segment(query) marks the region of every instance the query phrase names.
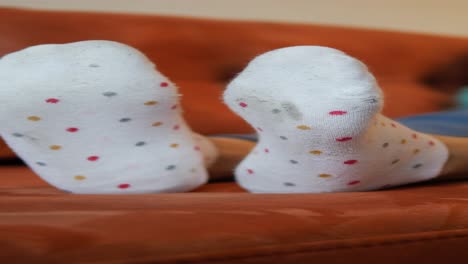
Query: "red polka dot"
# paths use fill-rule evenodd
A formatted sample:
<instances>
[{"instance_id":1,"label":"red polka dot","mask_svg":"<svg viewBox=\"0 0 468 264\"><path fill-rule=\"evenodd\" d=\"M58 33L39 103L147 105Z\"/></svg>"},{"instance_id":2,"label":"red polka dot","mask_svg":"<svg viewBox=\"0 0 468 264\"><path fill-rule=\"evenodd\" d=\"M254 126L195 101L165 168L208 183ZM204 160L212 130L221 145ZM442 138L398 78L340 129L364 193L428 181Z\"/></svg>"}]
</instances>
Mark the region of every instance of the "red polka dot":
<instances>
[{"instance_id":1,"label":"red polka dot","mask_svg":"<svg viewBox=\"0 0 468 264\"><path fill-rule=\"evenodd\" d=\"M59 102L61 100L54 98L50 98L45 101L48 103L50 103L55 104Z\"/></svg>"},{"instance_id":2,"label":"red polka dot","mask_svg":"<svg viewBox=\"0 0 468 264\"><path fill-rule=\"evenodd\" d=\"M240 105L240 106L244 108L248 106L246 103L242 102L238 104Z\"/></svg>"},{"instance_id":3,"label":"red polka dot","mask_svg":"<svg viewBox=\"0 0 468 264\"><path fill-rule=\"evenodd\" d=\"M177 105L174 105L170 108L173 110L175 110L177 107Z\"/></svg>"},{"instance_id":4,"label":"red polka dot","mask_svg":"<svg viewBox=\"0 0 468 264\"><path fill-rule=\"evenodd\" d=\"M434 146L436 144L432 141L430 141L428 142L430 146Z\"/></svg>"},{"instance_id":5,"label":"red polka dot","mask_svg":"<svg viewBox=\"0 0 468 264\"><path fill-rule=\"evenodd\" d=\"M264 151L265 153L269 153L269 149L267 148L265 148Z\"/></svg>"},{"instance_id":6,"label":"red polka dot","mask_svg":"<svg viewBox=\"0 0 468 264\"><path fill-rule=\"evenodd\" d=\"M340 142L344 142L347 141L352 140L352 137L345 137L341 138L337 138L336 141Z\"/></svg>"},{"instance_id":7,"label":"red polka dot","mask_svg":"<svg viewBox=\"0 0 468 264\"><path fill-rule=\"evenodd\" d=\"M344 164L351 165L355 164L359 161L355 160L348 160L344 162Z\"/></svg>"},{"instance_id":8,"label":"red polka dot","mask_svg":"<svg viewBox=\"0 0 468 264\"><path fill-rule=\"evenodd\" d=\"M395 123L391 123L391 126L395 128L397 127Z\"/></svg>"},{"instance_id":9,"label":"red polka dot","mask_svg":"<svg viewBox=\"0 0 468 264\"><path fill-rule=\"evenodd\" d=\"M255 172L251 169L247 169L247 171L249 174L253 174Z\"/></svg>"},{"instance_id":10,"label":"red polka dot","mask_svg":"<svg viewBox=\"0 0 468 264\"><path fill-rule=\"evenodd\" d=\"M338 111L332 111L328 113L331 115L343 115L347 113L346 111L336 110Z\"/></svg>"},{"instance_id":11,"label":"red polka dot","mask_svg":"<svg viewBox=\"0 0 468 264\"><path fill-rule=\"evenodd\" d=\"M118 188L122 189L126 189L130 187L130 184L124 183L126 184L122 184L118 185Z\"/></svg>"},{"instance_id":12,"label":"red polka dot","mask_svg":"<svg viewBox=\"0 0 468 264\"><path fill-rule=\"evenodd\" d=\"M170 85L166 82L161 82L160 85L160 87L167 87Z\"/></svg>"},{"instance_id":13,"label":"red polka dot","mask_svg":"<svg viewBox=\"0 0 468 264\"><path fill-rule=\"evenodd\" d=\"M199 151L200 151L201 148L199 146L195 146L194 149L194 150Z\"/></svg>"},{"instance_id":14,"label":"red polka dot","mask_svg":"<svg viewBox=\"0 0 468 264\"><path fill-rule=\"evenodd\" d=\"M71 128L67 128L66 131L73 133L78 132L79 129L74 127L69 127Z\"/></svg>"},{"instance_id":15,"label":"red polka dot","mask_svg":"<svg viewBox=\"0 0 468 264\"><path fill-rule=\"evenodd\" d=\"M418 135L416 134L412 134L412 138L415 139L419 138L418 137Z\"/></svg>"},{"instance_id":16,"label":"red polka dot","mask_svg":"<svg viewBox=\"0 0 468 264\"><path fill-rule=\"evenodd\" d=\"M349 185L355 185L360 183L360 181L352 181L347 184Z\"/></svg>"},{"instance_id":17,"label":"red polka dot","mask_svg":"<svg viewBox=\"0 0 468 264\"><path fill-rule=\"evenodd\" d=\"M86 159L90 161L95 161L99 160L99 157L97 156L90 156Z\"/></svg>"},{"instance_id":18,"label":"red polka dot","mask_svg":"<svg viewBox=\"0 0 468 264\"><path fill-rule=\"evenodd\" d=\"M180 128L180 126L179 125L175 125L174 127L173 125L173 130L179 130Z\"/></svg>"}]
</instances>

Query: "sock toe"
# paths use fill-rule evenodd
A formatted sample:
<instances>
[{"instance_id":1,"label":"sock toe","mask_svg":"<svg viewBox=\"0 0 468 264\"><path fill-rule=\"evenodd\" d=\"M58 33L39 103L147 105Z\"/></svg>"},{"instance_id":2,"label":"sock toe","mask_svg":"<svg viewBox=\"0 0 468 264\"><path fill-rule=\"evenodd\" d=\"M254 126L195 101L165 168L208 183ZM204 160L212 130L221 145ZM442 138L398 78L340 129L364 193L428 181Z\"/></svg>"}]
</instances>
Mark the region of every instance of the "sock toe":
<instances>
[{"instance_id":1,"label":"sock toe","mask_svg":"<svg viewBox=\"0 0 468 264\"><path fill-rule=\"evenodd\" d=\"M436 176L440 171L447 158L447 149L441 142L429 136L415 132L379 114L383 104L383 95L375 79L364 64L340 51L323 47L301 46L281 49L266 53L254 59L239 76L229 84L224 96L226 104L255 128L259 135L259 141L256 147L241 163L235 171L236 178L240 185L253 192L320 192L372 190L391 185L398 185L428 179Z\"/></svg>"},{"instance_id":2,"label":"sock toe","mask_svg":"<svg viewBox=\"0 0 468 264\"><path fill-rule=\"evenodd\" d=\"M181 115L177 87L155 69L154 65L140 52L123 44L107 41L85 41L69 44L35 46L3 57L0 61L0 120L2 124L0 134L18 155L42 178L58 188L76 193L135 193L188 191L206 182L207 176L201 153L195 150L196 145L191 132Z\"/></svg>"}]
</instances>

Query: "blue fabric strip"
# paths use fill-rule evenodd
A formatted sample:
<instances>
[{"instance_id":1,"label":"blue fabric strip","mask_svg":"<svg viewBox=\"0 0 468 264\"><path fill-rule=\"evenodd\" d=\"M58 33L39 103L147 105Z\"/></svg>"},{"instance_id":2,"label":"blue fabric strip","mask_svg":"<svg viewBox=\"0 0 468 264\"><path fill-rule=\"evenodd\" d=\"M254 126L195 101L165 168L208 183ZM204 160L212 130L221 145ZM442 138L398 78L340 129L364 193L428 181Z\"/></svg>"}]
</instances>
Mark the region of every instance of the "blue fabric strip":
<instances>
[{"instance_id":1,"label":"blue fabric strip","mask_svg":"<svg viewBox=\"0 0 468 264\"><path fill-rule=\"evenodd\" d=\"M410 128L420 132L434 134L449 136L464 137L468 137L468 109L464 109L458 110L432 113L407 117L396 120Z\"/></svg>"},{"instance_id":2,"label":"blue fabric strip","mask_svg":"<svg viewBox=\"0 0 468 264\"><path fill-rule=\"evenodd\" d=\"M461 110L457 110L431 113L427 114L413 116L397 119L397 121L414 130L425 133L459 137L468 137L468 109ZM257 134L220 134L216 135L211 135L211 137L219 137L236 138L256 142L258 138Z\"/></svg>"}]
</instances>

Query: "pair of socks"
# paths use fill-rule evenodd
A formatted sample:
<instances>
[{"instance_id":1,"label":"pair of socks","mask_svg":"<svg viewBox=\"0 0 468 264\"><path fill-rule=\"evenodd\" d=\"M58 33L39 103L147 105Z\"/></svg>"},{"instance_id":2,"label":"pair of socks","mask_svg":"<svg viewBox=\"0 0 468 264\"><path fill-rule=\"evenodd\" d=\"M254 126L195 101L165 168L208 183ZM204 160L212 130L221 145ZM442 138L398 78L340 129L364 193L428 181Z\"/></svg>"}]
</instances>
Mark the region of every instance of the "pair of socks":
<instances>
[{"instance_id":1,"label":"pair of socks","mask_svg":"<svg viewBox=\"0 0 468 264\"><path fill-rule=\"evenodd\" d=\"M216 148L208 139L191 131L182 117L176 85L158 71L155 65L140 52L123 44L107 41L85 41L70 44L34 46L5 56L0 59L0 134L7 143L39 176L52 185L64 191L87 194L180 192L191 191L208 181L207 169L218 155ZM298 46L271 51L256 58L228 86L223 97L226 104L255 128L260 136L256 147L235 170L236 179L241 186L252 192L299 193L371 190L426 180L437 176L448 157L448 152L444 144L433 137L413 131L379 114L383 104L382 93L373 76L361 62L335 49L315 46Z\"/></svg>"}]
</instances>

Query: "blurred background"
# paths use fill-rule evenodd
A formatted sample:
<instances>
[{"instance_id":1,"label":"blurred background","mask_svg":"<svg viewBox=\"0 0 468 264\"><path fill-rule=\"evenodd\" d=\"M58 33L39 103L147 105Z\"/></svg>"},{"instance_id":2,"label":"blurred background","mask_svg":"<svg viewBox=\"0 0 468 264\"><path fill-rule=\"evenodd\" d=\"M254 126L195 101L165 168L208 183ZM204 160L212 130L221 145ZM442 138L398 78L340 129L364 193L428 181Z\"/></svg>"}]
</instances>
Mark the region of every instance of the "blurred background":
<instances>
[{"instance_id":1,"label":"blurred background","mask_svg":"<svg viewBox=\"0 0 468 264\"><path fill-rule=\"evenodd\" d=\"M448 0L442 1L420 0L354 0L350 1L338 0L245 0L228 1L224 0L82 0L76 1L68 0L0 0L0 6L25 7L45 9L125 12L204 17L243 20L280 21L302 23L315 23L333 25L342 25L358 27L397 30L401 31L430 33L443 35L468 36L468 0Z\"/></svg>"}]
</instances>

